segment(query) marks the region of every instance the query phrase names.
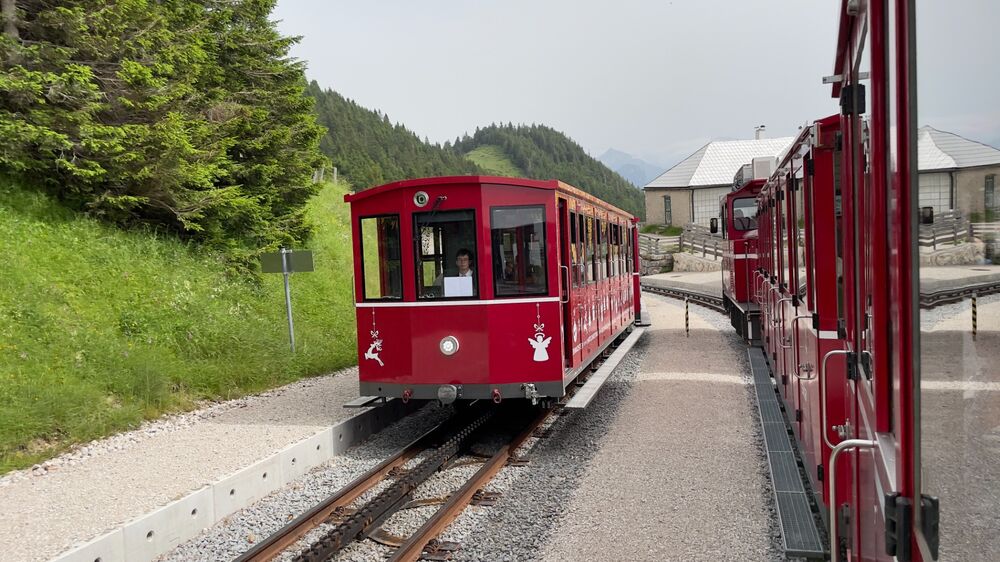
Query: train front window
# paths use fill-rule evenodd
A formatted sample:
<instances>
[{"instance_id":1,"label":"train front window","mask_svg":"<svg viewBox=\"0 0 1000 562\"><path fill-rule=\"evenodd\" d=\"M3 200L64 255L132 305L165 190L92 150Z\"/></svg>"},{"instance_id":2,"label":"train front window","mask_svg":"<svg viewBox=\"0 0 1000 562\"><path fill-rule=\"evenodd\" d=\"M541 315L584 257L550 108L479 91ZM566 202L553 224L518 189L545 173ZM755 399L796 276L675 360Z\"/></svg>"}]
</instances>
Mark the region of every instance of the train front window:
<instances>
[{"instance_id":1,"label":"train front window","mask_svg":"<svg viewBox=\"0 0 1000 562\"><path fill-rule=\"evenodd\" d=\"M494 288L497 297L510 296L543 295L548 293L546 269L545 234L545 214L543 206L507 207L491 209L491 232Z\"/></svg>"},{"instance_id":2,"label":"train front window","mask_svg":"<svg viewBox=\"0 0 1000 562\"><path fill-rule=\"evenodd\" d=\"M733 226L736 231L747 231L757 229L756 215L757 209L756 200L753 198L741 198L733 201Z\"/></svg>"},{"instance_id":3,"label":"train front window","mask_svg":"<svg viewBox=\"0 0 1000 562\"><path fill-rule=\"evenodd\" d=\"M362 285L364 299L402 299L402 275L400 251L400 228L398 215L360 218Z\"/></svg>"},{"instance_id":4,"label":"train front window","mask_svg":"<svg viewBox=\"0 0 1000 562\"><path fill-rule=\"evenodd\" d=\"M445 298L478 298L478 283L476 233L474 214L472 210L438 211L414 214L414 240L416 263L417 296L422 299Z\"/></svg>"}]
</instances>

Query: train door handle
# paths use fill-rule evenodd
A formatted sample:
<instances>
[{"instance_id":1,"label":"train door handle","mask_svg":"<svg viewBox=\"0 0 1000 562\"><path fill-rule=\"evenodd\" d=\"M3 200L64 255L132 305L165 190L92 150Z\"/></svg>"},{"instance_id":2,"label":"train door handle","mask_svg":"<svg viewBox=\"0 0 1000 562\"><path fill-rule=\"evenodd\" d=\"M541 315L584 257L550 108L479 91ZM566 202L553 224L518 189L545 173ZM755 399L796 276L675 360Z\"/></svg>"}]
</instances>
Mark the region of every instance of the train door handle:
<instances>
[{"instance_id":1,"label":"train door handle","mask_svg":"<svg viewBox=\"0 0 1000 562\"><path fill-rule=\"evenodd\" d=\"M830 541L830 550L831 562L839 562L839 539L837 529L837 515L836 511L838 504L836 500L836 464L839 454L847 449L853 449L872 448L876 446L876 442L871 440L849 439L839 443L836 447L833 447L829 457L828 466L829 519L830 531L829 535Z\"/></svg>"},{"instance_id":2,"label":"train door handle","mask_svg":"<svg viewBox=\"0 0 1000 562\"><path fill-rule=\"evenodd\" d=\"M564 277L566 290L563 296L560 300L561 303L565 304L569 302L569 296L571 288L570 282L569 267L564 265L560 265L560 270Z\"/></svg>"}]
</instances>

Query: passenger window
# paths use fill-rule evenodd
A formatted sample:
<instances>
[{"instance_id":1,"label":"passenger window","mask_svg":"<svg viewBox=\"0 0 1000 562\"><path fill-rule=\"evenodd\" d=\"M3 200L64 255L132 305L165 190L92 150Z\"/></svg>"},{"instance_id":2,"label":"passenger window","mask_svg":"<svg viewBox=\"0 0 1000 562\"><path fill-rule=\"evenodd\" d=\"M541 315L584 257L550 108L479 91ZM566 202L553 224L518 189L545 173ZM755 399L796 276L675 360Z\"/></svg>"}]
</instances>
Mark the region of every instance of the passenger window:
<instances>
[{"instance_id":1,"label":"passenger window","mask_svg":"<svg viewBox=\"0 0 1000 562\"><path fill-rule=\"evenodd\" d=\"M592 284L595 280L595 271L596 267L594 255L595 251L595 241L594 218L589 216L585 219L586 225L586 233L585 237L586 245L586 266L587 282Z\"/></svg>"},{"instance_id":2,"label":"passenger window","mask_svg":"<svg viewBox=\"0 0 1000 562\"><path fill-rule=\"evenodd\" d=\"M366 217L360 219L361 240L363 298L367 300L378 299L402 299L402 287L399 215L390 216Z\"/></svg>"},{"instance_id":3,"label":"passenger window","mask_svg":"<svg viewBox=\"0 0 1000 562\"><path fill-rule=\"evenodd\" d=\"M574 212L570 212L570 252L571 274L573 287L578 287L580 283L579 267L580 259L578 244L579 240L577 223L578 221L578 215Z\"/></svg>"},{"instance_id":4,"label":"passenger window","mask_svg":"<svg viewBox=\"0 0 1000 562\"><path fill-rule=\"evenodd\" d=\"M546 267L545 238L545 214L543 206L534 207L508 207L491 209L491 228L494 284L496 296L516 296L548 294Z\"/></svg>"},{"instance_id":5,"label":"passenger window","mask_svg":"<svg viewBox=\"0 0 1000 562\"><path fill-rule=\"evenodd\" d=\"M442 211L414 214L414 242L416 249L416 268L417 296L422 299L441 298L477 298L478 293L476 234L474 212L470 210Z\"/></svg>"}]
</instances>

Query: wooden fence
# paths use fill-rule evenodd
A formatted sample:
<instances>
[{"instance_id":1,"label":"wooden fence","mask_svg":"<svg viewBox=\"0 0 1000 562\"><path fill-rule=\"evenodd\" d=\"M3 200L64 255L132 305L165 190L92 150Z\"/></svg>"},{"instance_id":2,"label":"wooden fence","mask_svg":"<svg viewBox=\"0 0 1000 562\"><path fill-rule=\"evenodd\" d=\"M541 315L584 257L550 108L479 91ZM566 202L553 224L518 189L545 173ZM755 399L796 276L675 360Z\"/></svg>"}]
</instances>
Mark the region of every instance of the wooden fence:
<instances>
[{"instance_id":1,"label":"wooden fence","mask_svg":"<svg viewBox=\"0 0 1000 562\"><path fill-rule=\"evenodd\" d=\"M720 234L712 234L707 227L694 224L690 224L685 226L680 238L680 250L699 254L703 257L722 258L726 245Z\"/></svg>"},{"instance_id":2,"label":"wooden fence","mask_svg":"<svg viewBox=\"0 0 1000 562\"><path fill-rule=\"evenodd\" d=\"M936 251L939 245L948 244L957 244L967 241L972 234L968 220L960 213L955 211L950 211L943 213L935 214L933 224L920 224L918 243L921 247L930 247Z\"/></svg>"}]
</instances>

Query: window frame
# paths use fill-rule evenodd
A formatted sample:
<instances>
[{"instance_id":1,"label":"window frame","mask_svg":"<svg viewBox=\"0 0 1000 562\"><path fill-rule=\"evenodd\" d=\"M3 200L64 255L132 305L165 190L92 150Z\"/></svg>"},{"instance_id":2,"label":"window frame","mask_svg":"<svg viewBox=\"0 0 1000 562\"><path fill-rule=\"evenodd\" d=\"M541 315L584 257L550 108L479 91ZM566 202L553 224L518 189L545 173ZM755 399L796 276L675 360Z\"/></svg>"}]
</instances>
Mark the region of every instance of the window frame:
<instances>
[{"instance_id":1,"label":"window frame","mask_svg":"<svg viewBox=\"0 0 1000 562\"><path fill-rule=\"evenodd\" d=\"M358 221L359 261L361 292L361 302L402 301L405 293L404 284L404 273L402 245L402 218L400 213L383 213L382 214L358 216ZM395 218L398 224L397 235L397 243L399 254L399 296L368 297L366 290L365 257L364 231L362 224L364 220L371 219L377 220L384 218ZM378 226L376 221L376 230Z\"/></svg>"},{"instance_id":2,"label":"window frame","mask_svg":"<svg viewBox=\"0 0 1000 562\"><path fill-rule=\"evenodd\" d=\"M410 215L411 221L411 229L413 248L413 263L415 298L417 302L430 301L467 301L482 300L480 257L478 247L480 242L479 238L478 211L474 207L433 211L415 212ZM476 246L470 250L474 255L469 266L473 268L473 284L474 292L473 296L446 297L443 293L444 289L442 280L442 295L433 297L422 296L421 275L420 268L422 264L421 236L418 230L420 225L418 217L428 215L465 212L471 213L473 240Z\"/></svg>"},{"instance_id":3,"label":"window frame","mask_svg":"<svg viewBox=\"0 0 1000 562\"><path fill-rule=\"evenodd\" d=\"M548 264L547 221L546 204L529 204L527 205L501 205L489 207L489 226L490 236L489 240L491 252L495 250L493 246L494 218L494 213L499 210L536 209L541 210L542 216L541 222L542 230L541 250L540 255L542 262L541 266L544 277L543 290L539 292L520 292L516 294L506 294L502 295L498 292L499 288L497 273L493 263L490 264L493 286L494 299L520 298L546 296L550 293Z\"/></svg>"}]
</instances>

